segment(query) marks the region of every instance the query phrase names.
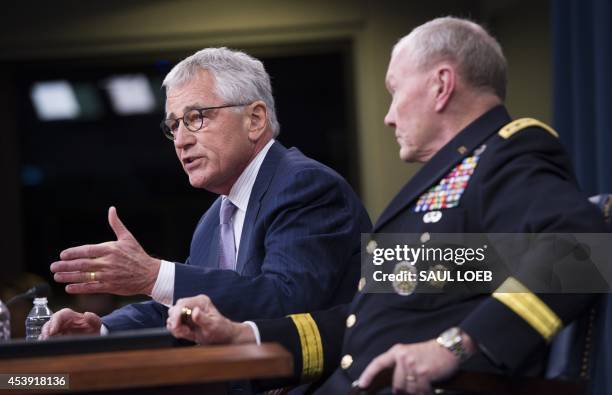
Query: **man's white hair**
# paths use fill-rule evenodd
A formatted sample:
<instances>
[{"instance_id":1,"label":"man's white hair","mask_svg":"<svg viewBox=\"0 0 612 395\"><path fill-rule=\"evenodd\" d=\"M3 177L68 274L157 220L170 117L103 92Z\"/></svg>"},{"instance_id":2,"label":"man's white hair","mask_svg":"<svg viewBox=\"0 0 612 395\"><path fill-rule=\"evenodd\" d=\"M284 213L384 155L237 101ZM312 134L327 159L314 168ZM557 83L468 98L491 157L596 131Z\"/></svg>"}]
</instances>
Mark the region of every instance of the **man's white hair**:
<instances>
[{"instance_id":1,"label":"man's white hair","mask_svg":"<svg viewBox=\"0 0 612 395\"><path fill-rule=\"evenodd\" d=\"M393 56L405 48L409 51L410 58L415 60L419 69L424 70L443 60L454 62L457 66L459 75L472 87L491 91L498 96L501 100L505 100L507 79L507 63L499 43L481 26L469 20L449 16L435 19L417 27L409 34L398 41L393 50Z\"/></svg>"},{"instance_id":2,"label":"man's white hair","mask_svg":"<svg viewBox=\"0 0 612 395\"><path fill-rule=\"evenodd\" d=\"M199 70L207 70L213 78L215 83L215 94L228 104L242 104L251 103L259 99L266 103L268 123L275 137L279 134L280 128L275 111L275 105L269 76L265 70L262 62L243 52L222 47L220 48L207 48L199 51L178 63L166 76L162 84L167 90L184 84L195 78Z\"/></svg>"}]
</instances>

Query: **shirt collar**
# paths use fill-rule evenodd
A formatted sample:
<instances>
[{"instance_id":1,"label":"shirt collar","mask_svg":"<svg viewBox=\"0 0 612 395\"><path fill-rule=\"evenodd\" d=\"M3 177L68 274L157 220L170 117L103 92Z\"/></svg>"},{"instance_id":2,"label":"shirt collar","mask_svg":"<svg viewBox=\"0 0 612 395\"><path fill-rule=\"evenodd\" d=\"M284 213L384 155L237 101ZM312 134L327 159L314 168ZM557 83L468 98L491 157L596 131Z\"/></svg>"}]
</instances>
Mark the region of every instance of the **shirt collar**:
<instances>
[{"instance_id":1,"label":"shirt collar","mask_svg":"<svg viewBox=\"0 0 612 395\"><path fill-rule=\"evenodd\" d=\"M269 149L276 140L271 139L247 166L236 181L232 187L229 194L222 198L227 198L240 210L245 212L248 206L250 195L260 167Z\"/></svg>"}]
</instances>

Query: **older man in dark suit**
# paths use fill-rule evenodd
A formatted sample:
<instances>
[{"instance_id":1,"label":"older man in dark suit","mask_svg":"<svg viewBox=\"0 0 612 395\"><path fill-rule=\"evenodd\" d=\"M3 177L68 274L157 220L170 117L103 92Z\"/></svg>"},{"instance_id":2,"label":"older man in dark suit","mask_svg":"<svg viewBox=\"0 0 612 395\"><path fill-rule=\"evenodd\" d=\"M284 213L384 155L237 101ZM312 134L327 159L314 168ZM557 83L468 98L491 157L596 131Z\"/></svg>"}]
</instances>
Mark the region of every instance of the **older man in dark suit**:
<instances>
[{"instance_id":1,"label":"older man in dark suit","mask_svg":"<svg viewBox=\"0 0 612 395\"><path fill-rule=\"evenodd\" d=\"M371 223L359 199L342 177L328 167L306 157L295 148L287 149L274 140L279 131L269 77L261 62L244 53L223 48L209 48L198 52L175 66L164 81L167 95L166 116L160 127L172 143L192 186L222 195L202 217L195 231L186 264L163 261L149 256L119 219L114 208L109 209L109 222L117 237L117 241L71 248L62 252L59 261L50 265L57 282L70 283L65 289L70 293L111 293L121 295L152 295L153 301L126 306L101 319L93 313L81 314L68 309L57 312L43 329L43 337L73 333L92 333L165 325L167 307L179 298L204 293L216 303L223 313L236 320L279 317L293 313L332 306L352 299L359 275L359 234L370 230Z\"/></svg>"}]
</instances>

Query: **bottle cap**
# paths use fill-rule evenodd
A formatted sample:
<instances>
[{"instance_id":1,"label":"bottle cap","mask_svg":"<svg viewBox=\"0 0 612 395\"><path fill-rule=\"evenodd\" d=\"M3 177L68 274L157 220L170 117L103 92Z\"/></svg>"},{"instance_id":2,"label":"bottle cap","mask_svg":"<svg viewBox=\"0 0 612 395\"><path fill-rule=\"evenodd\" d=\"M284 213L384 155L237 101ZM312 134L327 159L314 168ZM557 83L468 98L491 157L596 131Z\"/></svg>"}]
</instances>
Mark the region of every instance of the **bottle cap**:
<instances>
[{"instance_id":1,"label":"bottle cap","mask_svg":"<svg viewBox=\"0 0 612 395\"><path fill-rule=\"evenodd\" d=\"M47 302L48 302L46 297L38 297L34 299L34 304L37 305L43 304L47 304Z\"/></svg>"}]
</instances>

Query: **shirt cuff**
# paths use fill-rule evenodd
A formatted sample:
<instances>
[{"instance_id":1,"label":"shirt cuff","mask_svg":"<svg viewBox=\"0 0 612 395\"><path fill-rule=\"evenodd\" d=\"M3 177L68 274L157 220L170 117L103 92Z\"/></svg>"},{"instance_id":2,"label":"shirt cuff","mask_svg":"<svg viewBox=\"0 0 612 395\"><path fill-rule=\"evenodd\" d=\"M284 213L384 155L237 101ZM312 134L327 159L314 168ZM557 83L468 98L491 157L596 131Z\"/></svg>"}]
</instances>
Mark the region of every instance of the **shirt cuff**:
<instances>
[{"instance_id":1,"label":"shirt cuff","mask_svg":"<svg viewBox=\"0 0 612 395\"><path fill-rule=\"evenodd\" d=\"M167 261L161 260L160 270L152 291L151 297L157 302L169 307L171 306L173 302L175 271L175 264Z\"/></svg>"},{"instance_id":2,"label":"shirt cuff","mask_svg":"<svg viewBox=\"0 0 612 395\"><path fill-rule=\"evenodd\" d=\"M257 345L261 345L261 339L259 330L257 326L254 322L250 321L246 321L242 323L249 325L251 328L253 332L256 342Z\"/></svg>"},{"instance_id":3,"label":"shirt cuff","mask_svg":"<svg viewBox=\"0 0 612 395\"><path fill-rule=\"evenodd\" d=\"M100 328L100 334L101 336L105 336L109 334L109 331L107 327L103 324L102 324Z\"/></svg>"}]
</instances>

